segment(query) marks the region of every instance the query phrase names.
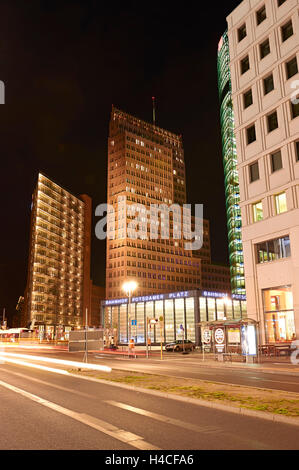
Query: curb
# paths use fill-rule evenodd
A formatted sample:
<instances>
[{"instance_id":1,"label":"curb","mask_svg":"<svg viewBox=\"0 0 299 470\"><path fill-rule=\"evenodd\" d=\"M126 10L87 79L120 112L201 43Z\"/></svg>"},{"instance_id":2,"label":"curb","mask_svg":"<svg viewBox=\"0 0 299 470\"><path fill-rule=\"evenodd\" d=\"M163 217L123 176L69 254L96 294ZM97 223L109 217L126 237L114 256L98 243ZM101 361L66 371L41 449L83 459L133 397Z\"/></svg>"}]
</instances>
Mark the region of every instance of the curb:
<instances>
[{"instance_id":1,"label":"curb","mask_svg":"<svg viewBox=\"0 0 299 470\"><path fill-rule=\"evenodd\" d=\"M144 389L140 387L108 381L82 375L69 373L70 377L80 378L86 380L129 390L139 393L143 393L159 397L180 401L182 402L210 408L242 415L243 416L252 417L299 427L299 419L271 413L248 409L240 407L235 407L215 402L206 401L201 399L196 399L154 390Z\"/></svg>"}]
</instances>

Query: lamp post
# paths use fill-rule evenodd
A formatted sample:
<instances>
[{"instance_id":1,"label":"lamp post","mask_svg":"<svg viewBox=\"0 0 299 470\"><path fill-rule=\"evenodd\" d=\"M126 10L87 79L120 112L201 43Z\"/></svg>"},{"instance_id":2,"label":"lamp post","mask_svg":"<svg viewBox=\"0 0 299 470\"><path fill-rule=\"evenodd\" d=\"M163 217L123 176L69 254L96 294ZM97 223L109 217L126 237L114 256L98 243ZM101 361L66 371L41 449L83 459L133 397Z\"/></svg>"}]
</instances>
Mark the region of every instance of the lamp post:
<instances>
[{"instance_id":1,"label":"lamp post","mask_svg":"<svg viewBox=\"0 0 299 470\"><path fill-rule=\"evenodd\" d=\"M130 352L130 347L131 327L131 301L133 293L135 292L138 287L138 284L134 281L129 281L125 283L124 283L122 288L123 288L124 293L125 292L129 299L128 318L128 355Z\"/></svg>"}]
</instances>

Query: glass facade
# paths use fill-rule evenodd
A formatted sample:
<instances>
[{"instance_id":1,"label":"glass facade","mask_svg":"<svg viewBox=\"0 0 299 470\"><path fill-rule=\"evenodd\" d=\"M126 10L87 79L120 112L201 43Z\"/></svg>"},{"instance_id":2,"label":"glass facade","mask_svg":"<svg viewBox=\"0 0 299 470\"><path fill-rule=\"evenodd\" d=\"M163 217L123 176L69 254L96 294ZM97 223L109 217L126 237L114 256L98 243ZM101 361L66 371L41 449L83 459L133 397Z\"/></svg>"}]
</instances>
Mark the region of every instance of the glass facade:
<instances>
[{"instance_id":1,"label":"glass facade","mask_svg":"<svg viewBox=\"0 0 299 470\"><path fill-rule=\"evenodd\" d=\"M118 344L128 344L128 334L129 328L131 333L130 337L134 339L136 344L145 344L147 320L164 318L164 322L156 325L148 325L148 336L153 344L159 344L161 340L161 326L163 339L166 343L185 338L194 342L199 341L201 324L210 321L239 320L247 316L245 296L233 295L231 299L227 294L205 291L189 291L191 292L175 293L144 297L132 299L130 321L128 304L124 299L114 300L107 300L102 302L102 312L105 328L110 328L112 317L114 322L118 317Z\"/></svg>"},{"instance_id":2,"label":"glass facade","mask_svg":"<svg viewBox=\"0 0 299 470\"><path fill-rule=\"evenodd\" d=\"M218 50L218 83L220 103L220 112L222 136L223 159L225 179L226 201L228 230L229 250L231 274L231 285L233 294L238 294L245 295L245 287L244 264L242 238L241 231L242 225L241 216L239 178L237 168L237 164L236 143L234 133L234 114L232 102L231 80L229 64L230 60L228 36L226 32L221 39Z\"/></svg>"},{"instance_id":3,"label":"glass facade","mask_svg":"<svg viewBox=\"0 0 299 470\"><path fill-rule=\"evenodd\" d=\"M267 343L274 343L294 340L296 337L294 317L294 310L292 289L289 285L285 287L281 287L274 289L264 290L263 292L266 339Z\"/></svg>"},{"instance_id":4,"label":"glass facade","mask_svg":"<svg viewBox=\"0 0 299 470\"><path fill-rule=\"evenodd\" d=\"M127 343L128 341L128 329L127 310L127 306L126 304L124 305L120 305L119 310L119 329L118 327L119 333L119 342L122 343Z\"/></svg>"}]
</instances>

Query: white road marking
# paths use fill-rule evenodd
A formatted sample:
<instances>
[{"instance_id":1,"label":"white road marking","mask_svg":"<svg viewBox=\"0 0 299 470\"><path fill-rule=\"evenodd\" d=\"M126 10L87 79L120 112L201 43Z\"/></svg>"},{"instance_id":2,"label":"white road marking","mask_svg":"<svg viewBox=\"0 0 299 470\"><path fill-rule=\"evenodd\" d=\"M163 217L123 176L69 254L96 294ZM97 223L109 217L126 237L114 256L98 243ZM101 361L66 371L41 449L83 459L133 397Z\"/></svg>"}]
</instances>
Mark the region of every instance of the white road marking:
<instances>
[{"instance_id":1,"label":"white road marking","mask_svg":"<svg viewBox=\"0 0 299 470\"><path fill-rule=\"evenodd\" d=\"M0 381L0 386L1 386L21 395L37 403L71 418L116 439L140 450L162 450L157 447L144 441L142 437L121 429L109 423L86 414L79 413L63 407L33 394L2 381Z\"/></svg>"},{"instance_id":2,"label":"white road marking","mask_svg":"<svg viewBox=\"0 0 299 470\"><path fill-rule=\"evenodd\" d=\"M108 400L104 402L106 403L119 408L147 417L154 419L158 421L176 426L181 427L185 429L201 433L213 433L220 432L221 429L210 426L199 426L176 419L171 418L167 416L155 413L142 409L138 408L119 402L117 402Z\"/></svg>"},{"instance_id":3,"label":"white road marking","mask_svg":"<svg viewBox=\"0 0 299 470\"><path fill-rule=\"evenodd\" d=\"M5 373L6 373L23 378L27 380L51 387L64 391L78 395L82 396L86 398L95 398L93 395L82 392L66 387L65 387L35 378L28 375L23 374L11 371L10 369L5 369Z\"/></svg>"}]
</instances>

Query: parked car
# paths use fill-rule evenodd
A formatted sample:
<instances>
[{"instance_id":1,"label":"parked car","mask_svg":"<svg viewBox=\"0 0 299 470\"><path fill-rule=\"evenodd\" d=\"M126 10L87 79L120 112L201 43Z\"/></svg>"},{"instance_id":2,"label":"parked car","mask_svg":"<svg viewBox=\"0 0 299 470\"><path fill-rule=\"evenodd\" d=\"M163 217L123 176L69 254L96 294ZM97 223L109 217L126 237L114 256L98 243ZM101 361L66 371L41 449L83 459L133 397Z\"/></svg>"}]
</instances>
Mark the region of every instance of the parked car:
<instances>
[{"instance_id":1,"label":"parked car","mask_svg":"<svg viewBox=\"0 0 299 470\"><path fill-rule=\"evenodd\" d=\"M189 340L185 340L183 344L183 340L178 340L173 342L172 342L165 345L165 351L172 351L177 352L185 350L186 351L194 351L196 347L196 346L193 342Z\"/></svg>"}]
</instances>

